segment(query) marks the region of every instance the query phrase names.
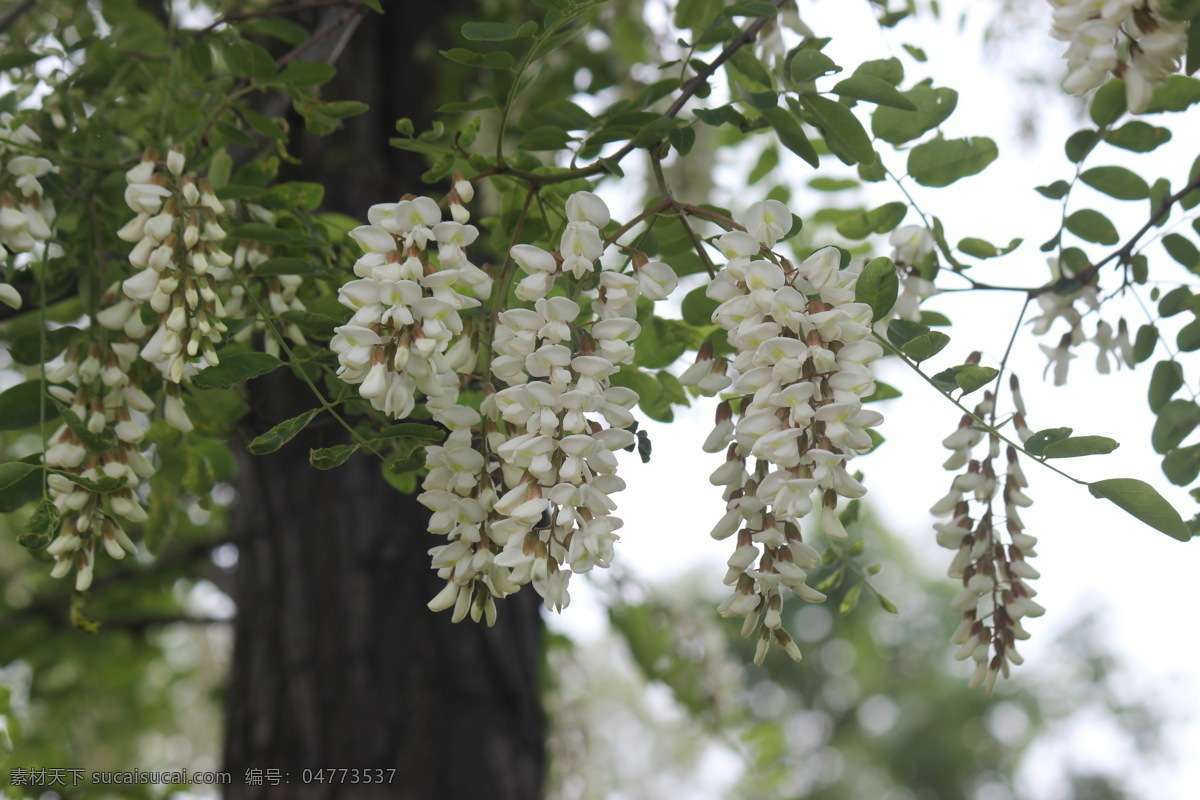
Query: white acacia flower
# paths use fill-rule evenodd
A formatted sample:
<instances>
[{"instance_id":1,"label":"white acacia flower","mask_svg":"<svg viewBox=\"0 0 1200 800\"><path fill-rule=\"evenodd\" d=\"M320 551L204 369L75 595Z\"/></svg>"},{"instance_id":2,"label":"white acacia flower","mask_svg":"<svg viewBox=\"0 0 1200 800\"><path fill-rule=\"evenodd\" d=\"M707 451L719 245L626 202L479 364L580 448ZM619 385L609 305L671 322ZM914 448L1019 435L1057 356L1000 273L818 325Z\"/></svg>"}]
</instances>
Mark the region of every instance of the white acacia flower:
<instances>
[{"instance_id":1,"label":"white acacia flower","mask_svg":"<svg viewBox=\"0 0 1200 800\"><path fill-rule=\"evenodd\" d=\"M773 200L767 200L754 203L747 210L742 221L746 230L758 243L771 248L790 231L792 224L792 214L783 203Z\"/></svg>"}]
</instances>

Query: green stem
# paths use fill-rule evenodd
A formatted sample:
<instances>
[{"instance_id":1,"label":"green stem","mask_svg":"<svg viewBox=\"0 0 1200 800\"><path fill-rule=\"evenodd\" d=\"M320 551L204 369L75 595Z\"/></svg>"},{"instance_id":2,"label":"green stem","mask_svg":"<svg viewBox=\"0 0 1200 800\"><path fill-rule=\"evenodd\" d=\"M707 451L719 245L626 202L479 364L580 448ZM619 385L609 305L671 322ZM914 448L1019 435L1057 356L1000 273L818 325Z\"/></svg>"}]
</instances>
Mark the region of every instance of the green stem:
<instances>
[{"instance_id":1,"label":"green stem","mask_svg":"<svg viewBox=\"0 0 1200 800\"><path fill-rule=\"evenodd\" d=\"M908 366L936 391L960 410L968 417L975 421L980 429L995 435L1003 441L1036 462L1077 484L1087 486L1088 482L1074 477L1061 470L1049 463L1043 458L1030 453L1024 446L1008 438L995 427L982 419L941 388L912 361L895 346L877 334L873 334L876 341L880 343L886 351L896 356Z\"/></svg>"}]
</instances>

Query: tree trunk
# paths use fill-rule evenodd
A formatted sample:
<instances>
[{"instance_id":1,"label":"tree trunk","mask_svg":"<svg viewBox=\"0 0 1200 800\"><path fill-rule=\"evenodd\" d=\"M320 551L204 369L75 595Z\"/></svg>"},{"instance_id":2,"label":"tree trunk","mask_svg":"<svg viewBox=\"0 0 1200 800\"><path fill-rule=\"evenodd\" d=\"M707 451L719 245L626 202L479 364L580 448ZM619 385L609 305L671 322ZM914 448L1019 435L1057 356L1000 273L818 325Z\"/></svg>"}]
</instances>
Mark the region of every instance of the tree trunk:
<instances>
[{"instance_id":1,"label":"tree trunk","mask_svg":"<svg viewBox=\"0 0 1200 800\"><path fill-rule=\"evenodd\" d=\"M378 460L361 454L334 471L320 472L308 466L308 449L346 441L331 417L326 416L274 455L242 458L234 523L239 559L234 585L238 614L229 694L225 759L233 780L227 799L362 800L385 798L528 800L542 795L543 724L537 691L541 628L538 597L530 589L502 603L496 627L450 623L448 613L430 613L425 604L443 585L430 568L427 550L440 540L425 531L429 512L382 481ZM461 2L422 3L419 15L402 2L392 2L385 17L367 16L337 64L340 85L330 85L327 97L365 99L372 111L329 138L301 142L302 166L288 178L322 181L327 187L326 208L362 217L369 205L420 192L420 163L386 146L396 117L409 116L420 126L436 100L431 65L417 54L436 55L446 18ZM246 424L256 434L313 406L308 390L289 375L276 374L250 383L252 413Z\"/></svg>"}]
</instances>

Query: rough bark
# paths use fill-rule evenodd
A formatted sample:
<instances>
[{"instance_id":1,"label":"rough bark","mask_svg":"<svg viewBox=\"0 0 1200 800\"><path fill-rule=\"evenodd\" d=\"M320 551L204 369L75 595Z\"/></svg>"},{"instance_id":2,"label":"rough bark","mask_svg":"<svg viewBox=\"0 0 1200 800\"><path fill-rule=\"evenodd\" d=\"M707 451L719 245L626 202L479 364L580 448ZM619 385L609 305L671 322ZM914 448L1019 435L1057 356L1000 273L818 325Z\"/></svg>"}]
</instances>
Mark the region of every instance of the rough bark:
<instances>
[{"instance_id":1,"label":"rough bark","mask_svg":"<svg viewBox=\"0 0 1200 800\"><path fill-rule=\"evenodd\" d=\"M477 798L527 800L541 796L543 764L543 727L537 691L541 627L536 594L528 591L503 603L496 627L450 623L448 614L431 614L425 605L441 585L429 568L427 551L438 539L424 531L429 512L382 481L375 459L359 455L337 470L322 473L307 466L308 449L345 441L331 420L315 425L275 455L242 459L234 533L240 553L234 595L239 610L228 702L226 766L235 781L226 794L230 800L267 799ZM420 3L420 15L406 2L392 2L385 17L368 16L338 61L340 84L326 94L367 100L372 110L332 138L301 141L302 168L289 178L321 181L327 186L326 209L362 216L369 204L397 199L405 191L419 191L421 165L385 145L396 117L427 118L435 82L420 54L435 54L446 18L463 2ZM255 434L312 406L308 390L289 376L271 375L250 385L253 414L246 422ZM384 785L333 783L305 783L306 771L333 768L384 770ZM243 784L247 770L263 770L263 785ZM265 770L279 770L280 783L273 786Z\"/></svg>"}]
</instances>

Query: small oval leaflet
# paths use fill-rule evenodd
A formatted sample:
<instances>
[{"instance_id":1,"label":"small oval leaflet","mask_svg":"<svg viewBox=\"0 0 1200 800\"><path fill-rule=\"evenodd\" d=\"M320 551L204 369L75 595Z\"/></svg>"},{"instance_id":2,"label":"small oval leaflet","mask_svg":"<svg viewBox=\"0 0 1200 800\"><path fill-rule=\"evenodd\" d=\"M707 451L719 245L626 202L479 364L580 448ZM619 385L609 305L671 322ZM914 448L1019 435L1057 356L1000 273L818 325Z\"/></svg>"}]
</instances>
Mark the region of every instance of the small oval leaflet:
<instances>
[{"instance_id":1,"label":"small oval leaflet","mask_svg":"<svg viewBox=\"0 0 1200 800\"><path fill-rule=\"evenodd\" d=\"M1044 456L1048 458L1069 458L1110 453L1119 447L1119 443L1111 438L1100 436L1083 436L1079 437L1070 437L1047 444L1043 450Z\"/></svg>"},{"instance_id":2,"label":"small oval leaflet","mask_svg":"<svg viewBox=\"0 0 1200 800\"><path fill-rule=\"evenodd\" d=\"M898 295L899 283L894 263L888 257L877 257L869 262L860 275L855 288L855 301L865 303L873 309L873 322L877 322L887 315L895 303Z\"/></svg>"},{"instance_id":3,"label":"small oval leaflet","mask_svg":"<svg viewBox=\"0 0 1200 800\"><path fill-rule=\"evenodd\" d=\"M1187 542L1192 538L1190 530L1177 511L1150 485L1140 480L1127 478L1117 478L1088 483L1089 492L1095 497L1109 500L1141 521L1177 540Z\"/></svg>"}]
</instances>

